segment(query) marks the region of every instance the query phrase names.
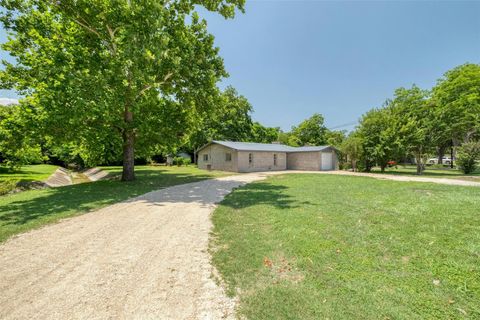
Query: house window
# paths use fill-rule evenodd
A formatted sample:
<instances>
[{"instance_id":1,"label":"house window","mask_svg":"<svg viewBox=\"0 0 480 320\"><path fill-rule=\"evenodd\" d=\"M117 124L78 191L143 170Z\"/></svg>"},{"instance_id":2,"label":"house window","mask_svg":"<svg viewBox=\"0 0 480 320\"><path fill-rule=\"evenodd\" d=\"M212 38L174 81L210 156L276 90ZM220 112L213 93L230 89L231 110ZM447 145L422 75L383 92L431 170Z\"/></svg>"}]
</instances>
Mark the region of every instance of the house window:
<instances>
[{"instance_id":1,"label":"house window","mask_svg":"<svg viewBox=\"0 0 480 320\"><path fill-rule=\"evenodd\" d=\"M249 153L249 165L252 165L253 163L253 154L251 153Z\"/></svg>"},{"instance_id":2,"label":"house window","mask_svg":"<svg viewBox=\"0 0 480 320\"><path fill-rule=\"evenodd\" d=\"M206 161L204 162L208 161L208 154L204 154L203 157L203 161Z\"/></svg>"},{"instance_id":3,"label":"house window","mask_svg":"<svg viewBox=\"0 0 480 320\"><path fill-rule=\"evenodd\" d=\"M277 166L277 154L274 154L273 157L273 165L276 166Z\"/></svg>"},{"instance_id":4,"label":"house window","mask_svg":"<svg viewBox=\"0 0 480 320\"><path fill-rule=\"evenodd\" d=\"M231 162L232 158L231 153L226 153L225 156L225 161L229 162L230 160Z\"/></svg>"}]
</instances>

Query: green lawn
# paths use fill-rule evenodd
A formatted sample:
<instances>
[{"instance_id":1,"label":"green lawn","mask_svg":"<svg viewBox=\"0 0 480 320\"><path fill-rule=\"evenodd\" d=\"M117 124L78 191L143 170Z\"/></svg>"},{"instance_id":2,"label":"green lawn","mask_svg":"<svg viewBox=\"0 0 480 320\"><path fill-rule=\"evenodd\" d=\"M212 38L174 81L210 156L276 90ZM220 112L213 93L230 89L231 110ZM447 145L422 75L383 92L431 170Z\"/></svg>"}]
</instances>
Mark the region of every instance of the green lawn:
<instances>
[{"instance_id":1,"label":"green lawn","mask_svg":"<svg viewBox=\"0 0 480 320\"><path fill-rule=\"evenodd\" d=\"M371 178L327 175L290 174L274 177L239 188L226 198L213 214L214 231L211 246L213 261L226 283L229 294L240 296L239 315L254 319L480 319L480 188L379 180Z\"/></svg>"},{"instance_id":2,"label":"green lawn","mask_svg":"<svg viewBox=\"0 0 480 320\"><path fill-rule=\"evenodd\" d=\"M436 168L427 166L425 171L423 172L422 176L429 177L434 177L456 179L471 181L480 181L480 170L478 170L473 173L466 175L462 172L460 170L447 168ZM386 171L382 174L407 175L416 175L416 166L410 165L403 166L399 165L400 166L390 168L386 168ZM381 173L380 167L375 167L371 169L373 173Z\"/></svg>"},{"instance_id":3,"label":"green lawn","mask_svg":"<svg viewBox=\"0 0 480 320\"><path fill-rule=\"evenodd\" d=\"M28 165L24 166L17 170L13 170L0 166L0 195L4 194L11 191L17 187L26 187L30 182L37 181L43 181L47 179L58 167L53 165L41 164L39 165Z\"/></svg>"},{"instance_id":4,"label":"green lawn","mask_svg":"<svg viewBox=\"0 0 480 320\"><path fill-rule=\"evenodd\" d=\"M218 176L226 175L227 173L202 171L192 166L188 167L138 166L136 170L137 180L133 182L121 182L117 179L78 184L64 187L38 190L32 190L0 197L0 242L15 234L53 222L63 218L75 215L105 206L158 189L174 185L198 181ZM113 176L120 176L121 167L108 167L104 170L111 172Z\"/></svg>"}]
</instances>

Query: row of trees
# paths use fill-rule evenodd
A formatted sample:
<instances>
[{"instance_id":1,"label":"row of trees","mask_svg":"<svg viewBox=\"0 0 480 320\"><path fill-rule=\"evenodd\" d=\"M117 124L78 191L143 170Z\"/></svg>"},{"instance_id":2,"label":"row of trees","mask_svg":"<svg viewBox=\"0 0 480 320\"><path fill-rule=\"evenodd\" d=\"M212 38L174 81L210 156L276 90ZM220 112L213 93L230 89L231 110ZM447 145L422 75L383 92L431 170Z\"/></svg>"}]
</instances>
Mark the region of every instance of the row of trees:
<instances>
[{"instance_id":1,"label":"row of trees","mask_svg":"<svg viewBox=\"0 0 480 320\"><path fill-rule=\"evenodd\" d=\"M36 111L26 105L18 105L0 106L0 163L7 166L13 166L41 162L45 160L68 164L76 164L80 166L92 166L100 164L116 164L122 162L120 141L102 141L93 146L75 141L66 142L62 140L53 139L37 127L43 122L25 115L35 115ZM277 141L280 132L278 128L266 127L252 120L251 114L253 110L252 106L244 96L239 95L233 87L228 87L223 92L219 91L210 97L212 107L197 115L196 119L189 124L184 125L174 137L178 138L170 144L162 144L150 145L150 149L141 149L137 146L136 158L137 162L142 162L151 157L156 158L181 151L185 151L194 154L197 149L212 140L221 140L244 141L267 143Z\"/></svg>"},{"instance_id":2,"label":"row of trees","mask_svg":"<svg viewBox=\"0 0 480 320\"><path fill-rule=\"evenodd\" d=\"M348 137L342 145L342 150L354 170L369 170L376 165L383 170L391 160L397 161L413 157L417 166L417 173L421 174L428 158L435 154L440 164L447 150L454 148L458 148L457 163L467 173L471 171L478 153L478 143L480 136L480 64L465 64L446 72L443 76L431 90L424 90L414 85L410 88L400 88L395 91L393 98L387 100L381 108L373 109L363 115L357 128Z\"/></svg>"},{"instance_id":3,"label":"row of trees","mask_svg":"<svg viewBox=\"0 0 480 320\"><path fill-rule=\"evenodd\" d=\"M212 140L223 140L268 143L277 142L292 146L315 145L332 145L340 147L345 137L345 131L331 131L325 127L323 115L315 114L292 128L291 132L285 132L277 127L266 127L259 123L252 120L252 106L246 98L238 93L233 87L228 87L222 92L218 91L215 95L210 97L214 107L197 117L189 132L183 132L175 144L167 145L158 145L144 153L137 152L137 158L161 155L183 151L195 154L197 149ZM42 130L38 130L38 124L43 122L35 120L36 110L26 105L11 105L0 108L0 158L4 165L18 165L47 160L65 163L75 163L81 166L91 166L99 164L116 163L121 163L121 152L118 144L114 141L98 143L93 149L87 144L81 144L71 141L67 143L56 140L47 135L42 135Z\"/></svg>"}]
</instances>

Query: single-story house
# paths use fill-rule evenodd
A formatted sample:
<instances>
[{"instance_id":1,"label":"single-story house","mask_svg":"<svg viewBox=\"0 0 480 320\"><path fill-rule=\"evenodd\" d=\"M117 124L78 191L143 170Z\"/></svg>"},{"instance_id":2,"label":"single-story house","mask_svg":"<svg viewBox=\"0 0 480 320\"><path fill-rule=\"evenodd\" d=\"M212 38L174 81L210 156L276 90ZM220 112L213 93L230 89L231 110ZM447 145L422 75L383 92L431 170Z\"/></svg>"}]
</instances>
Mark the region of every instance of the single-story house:
<instances>
[{"instance_id":1,"label":"single-story house","mask_svg":"<svg viewBox=\"0 0 480 320\"><path fill-rule=\"evenodd\" d=\"M202 169L238 172L270 171L279 170L310 170L315 171L338 170L338 161L336 149L330 146L317 146L295 147L279 144L250 143L244 142L220 141L212 141L198 150L198 167Z\"/></svg>"}]
</instances>

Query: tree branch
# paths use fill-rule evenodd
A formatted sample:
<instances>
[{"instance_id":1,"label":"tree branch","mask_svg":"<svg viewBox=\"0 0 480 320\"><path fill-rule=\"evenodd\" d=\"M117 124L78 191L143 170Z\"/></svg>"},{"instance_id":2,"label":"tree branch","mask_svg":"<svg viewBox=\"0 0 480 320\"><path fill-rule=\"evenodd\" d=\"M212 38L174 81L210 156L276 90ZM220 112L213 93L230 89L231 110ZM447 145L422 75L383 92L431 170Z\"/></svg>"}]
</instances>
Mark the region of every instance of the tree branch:
<instances>
[{"instance_id":1,"label":"tree branch","mask_svg":"<svg viewBox=\"0 0 480 320\"><path fill-rule=\"evenodd\" d=\"M174 74L171 72L164 77L163 81L160 82L147 85L144 86L138 94L136 98L137 99L142 96L145 92L155 87L158 87L162 85L168 81L168 79Z\"/></svg>"},{"instance_id":2,"label":"tree branch","mask_svg":"<svg viewBox=\"0 0 480 320\"><path fill-rule=\"evenodd\" d=\"M83 23L77 19L72 17L72 20L76 23L81 26L88 31L89 31L95 34L96 35L101 39L102 39L101 34L91 27L86 24Z\"/></svg>"},{"instance_id":3,"label":"tree branch","mask_svg":"<svg viewBox=\"0 0 480 320\"><path fill-rule=\"evenodd\" d=\"M112 53L115 55L117 51L117 47L115 43L115 32L119 29L117 28L114 30L111 29L109 25L106 25L107 30L109 34L111 40L111 44L113 51Z\"/></svg>"}]
</instances>

